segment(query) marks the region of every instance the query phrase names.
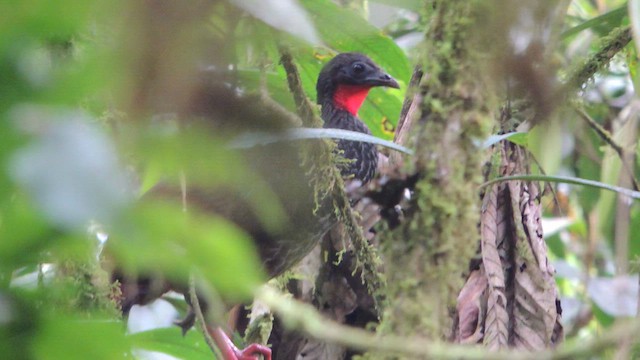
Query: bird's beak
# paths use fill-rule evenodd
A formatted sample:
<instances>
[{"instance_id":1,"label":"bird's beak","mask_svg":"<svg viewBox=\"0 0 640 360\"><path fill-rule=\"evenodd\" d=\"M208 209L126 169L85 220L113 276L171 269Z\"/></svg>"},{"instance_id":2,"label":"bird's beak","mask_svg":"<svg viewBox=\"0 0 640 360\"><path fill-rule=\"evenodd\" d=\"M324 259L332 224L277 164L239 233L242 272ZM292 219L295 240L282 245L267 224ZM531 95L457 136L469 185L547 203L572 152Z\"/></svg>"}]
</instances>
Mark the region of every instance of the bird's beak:
<instances>
[{"instance_id":1,"label":"bird's beak","mask_svg":"<svg viewBox=\"0 0 640 360\"><path fill-rule=\"evenodd\" d=\"M367 77L365 80L366 83L373 86L384 86L398 89L399 85L395 79L388 74L382 71L378 71L373 74Z\"/></svg>"}]
</instances>

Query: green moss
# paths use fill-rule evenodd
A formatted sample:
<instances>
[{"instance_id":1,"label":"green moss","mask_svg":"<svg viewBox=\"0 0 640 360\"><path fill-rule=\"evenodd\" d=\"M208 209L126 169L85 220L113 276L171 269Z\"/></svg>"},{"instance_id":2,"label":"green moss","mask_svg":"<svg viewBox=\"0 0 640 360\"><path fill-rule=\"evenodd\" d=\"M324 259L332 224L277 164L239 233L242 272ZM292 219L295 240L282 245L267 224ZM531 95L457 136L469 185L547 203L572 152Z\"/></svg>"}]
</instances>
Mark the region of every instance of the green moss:
<instances>
[{"instance_id":1,"label":"green moss","mask_svg":"<svg viewBox=\"0 0 640 360\"><path fill-rule=\"evenodd\" d=\"M244 340L246 344L258 343L261 344L267 344L270 335L273 327L273 315L269 313L266 313L261 315L250 323L247 329Z\"/></svg>"},{"instance_id":2,"label":"green moss","mask_svg":"<svg viewBox=\"0 0 640 360\"><path fill-rule=\"evenodd\" d=\"M108 273L93 260L82 261L77 259L61 261L56 268L56 274L50 288L51 303L59 312L82 313L88 316L92 314L101 314L116 317L121 317L120 307L118 301L120 294L119 286L110 282Z\"/></svg>"},{"instance_id":3,"label":"green moss","mask_svg":"<svg viewBox=\"0 0 640 360\"><path fill-rule=\"evenodd\" d=\"M599 50L583 63L579 65L577 69L571 72L572 74L567 82L567 87L572 91L579 88L596 74L595 73L607 66L613 57L625 47L631 41L632 37L630 26L624 26L615 29L608 35L601 38L601 45Z\"/></svg>"},{"instance_id":4,"label":"green moss","mask_svg":"<svg viewBox=\"0 0 640 360\"><path fill-rule=\"evenodd\" d=\"M408 211L406 222L393 231L381 234L386 270L389 280L388 291L389 307L385 309L384 318L378 332L441 338L447 336L451 327L450 310L454 305L470 259L474 255L479 237L477 226L479 220L478 187L482 180L483 153L475 144L478 139L486 138L488 131L495 126L494 117L486 110L492 107L491 100L482 95L487 86L483 79L481 63L473 49L471 40L466 39L475 23L471 10L476 1L432 1L435 12L431 14L423 49L425 79L420 83L425 95L421 108L422 115L413 131L416 154L411 165L421 176Z\"/></svg>"}]
</instances>

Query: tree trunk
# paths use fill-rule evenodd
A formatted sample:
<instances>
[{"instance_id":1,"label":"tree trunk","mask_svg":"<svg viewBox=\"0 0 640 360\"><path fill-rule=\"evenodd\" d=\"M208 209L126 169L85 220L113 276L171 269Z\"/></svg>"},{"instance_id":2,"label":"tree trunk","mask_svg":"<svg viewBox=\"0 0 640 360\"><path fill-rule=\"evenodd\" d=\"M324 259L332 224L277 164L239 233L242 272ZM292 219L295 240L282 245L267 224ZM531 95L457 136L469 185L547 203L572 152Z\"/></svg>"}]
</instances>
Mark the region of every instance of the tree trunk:
<instances>
[{"instance_id":1,"label":"tree trunk","mask_svg":"<svg viewBox=\"0 0 640 360\"><path fill-rule=\"evenodd\" d=\"M405 213L406 219L400 226L382 235L382 249L388 281L388 304L379 332L400 335L416 335L437 339L449 337L452 326L452 311L471 259L478 247L479 198L478 189L482 179L481 165L484 159L478 144L486 137L493 124L490 109L496 108L483 77L482 67L472 41L475 1L457 1L443 0L428 3L429 22L423 46L423 76L419 88L422 100L419 113L410 114L413 126L411 130L416 155L408 172L418 174L419 179Z\"/></svg>"}]
</instances>

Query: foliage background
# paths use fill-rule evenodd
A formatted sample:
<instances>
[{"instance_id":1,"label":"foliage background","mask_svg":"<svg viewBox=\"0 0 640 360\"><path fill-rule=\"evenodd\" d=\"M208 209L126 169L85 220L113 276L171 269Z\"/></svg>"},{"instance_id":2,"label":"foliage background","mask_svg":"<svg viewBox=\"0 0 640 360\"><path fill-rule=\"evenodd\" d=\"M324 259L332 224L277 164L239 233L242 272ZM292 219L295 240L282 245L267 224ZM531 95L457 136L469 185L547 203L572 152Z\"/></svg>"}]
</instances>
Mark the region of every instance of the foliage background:
<instances>
[{"instance_id":1,"label":"foliage background","mask_svg":"<svg viewBox=\"0 0 640 360\"><path fill-rule=\"evenodd\" d=\"M131 269L158 266L180 278L194 265L219 292L230 298L246 298L264 279L246 234L219 218L182 219L179 209L158 205L138 206L132 198L136 182L146 189L163 174L189 170L198 182L236 187L257 186L252 170L227 151L224 136L215 139L192 131L181 137L167 136L172 127L162 120L164 104L180 102L185 85L175 80L192 76L187 69L219 69L228 65L216 60L234 58L229 72L247 95L261 93L261 76L265 76L269 96L291 111L296 111L279 58L278 45L290 46L307 95L314 101L316 76L325 61L338 52L363 51L401 82L403 92L373 90L360 114L375 135L391 140L414 64L421 62L421 34L431 16L430 1L345 1L315 0L258 2L246 0L214 1L206 7L205 21L201 21L200 3L181 4L63 0L53 1L5 1L0 6L0 214L0 347L9 358L120 358L144 349L190 359L210 358L210 352L196 331L181 337L176 327L130 333L116 310L110 285L95 256L104 235L128 239L112 250ZM588 187L554 183L555 195L545 197L545 236L555 265L563 302L563 319L568 339L590 339L604 332L620 318L636 316L638 298L637 259L640 252L640 209L636 200ZM636 47L632 44L616 55L608 68L574 90L549 120L528 131L527 144L545 174L583 178L633 189L632 178L638 179L638 105L634 88L638 76ZM545 71L558 83L596 51L611 32L638 17L625 1L573 0L562 15L562 32L549 51L553 60ZM626 152L625 164L584 118L601 125ZM277 209L268 200L255 205L264 214L277 213ZM389 15L378 28L368 20L381 14ZM145 79L151 79L155 92L141 93ZM175 239L191 239L179 243L185 256L175 256ZM225 47L213 49L202 45L208 38ZM488 47L486 57L499 56L499 50ZM489 36L486 29L478 28L477 37ZM491 69L493 77L500 80L501 70ZM149 128L144 123L150 117L157 121ZM175 306L182 312L185 305L174 300ZM196 161L207 153L208 163Z\"/></svg>"}]
</instances>

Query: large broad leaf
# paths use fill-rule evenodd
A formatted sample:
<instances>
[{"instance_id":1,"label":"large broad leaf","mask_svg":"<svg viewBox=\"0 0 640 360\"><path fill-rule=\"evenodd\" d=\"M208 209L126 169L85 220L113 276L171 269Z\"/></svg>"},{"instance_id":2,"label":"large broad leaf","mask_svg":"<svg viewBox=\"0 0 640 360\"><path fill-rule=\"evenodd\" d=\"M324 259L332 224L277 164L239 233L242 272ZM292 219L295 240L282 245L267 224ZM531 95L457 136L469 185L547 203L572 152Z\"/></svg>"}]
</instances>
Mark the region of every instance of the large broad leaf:
<instances>
[{"instance_id":1,"label":"large broad leaf","mask_svg":"<svg viewBox=\"0 0 640 360\"><path fill-rule=\"evenodd\" d=\"M360 52L370 57L387 72L399 81L402 90L393 89L373 88L358 115L369 127L375 136L388 139L392 138L402 105L404 91L411 75L411 68L405 53L391 39L356 13L338 6L329 0L299 1L311 16L313 22L323 42L328 48L312 48L305 46L294 46L293 53L295 61L298 67L304 91L314 103L316 96L315 87L318 75L325 63L339 52ZM269 57L274 64L278 62L278 53L275 45L278 41L268 27L261 23L253 21L243 21L239 24L236 36L240 39L239 53L243 53L247 46L261 55ZM266 81L271 97L291 110L294 110L287 84L285 71L279 66L266 72ZM259 85L260 73L253 62L240 58L238 62L239 66L239 79L244 91L258 91Z\"/></svg>"},{"instance_id":2,"label":"large broad leaf","mask_svg":"<svg viewBox=\"0 0 640 360\"><path fill-rule=\"evenodd\" d=\"M403 90L410 79L411 73L411 68L406 55L392 40L356 13L350 10L339 7L330 0L302 0L302 5L312 14L312 18L323 41L332 49L338 52L360 52L370 57L387 72L399 81ZM403 91L377 88L372 90L367 100L359 113L359 117L368 125L374 135L387 138L392 137L399 115L402 104ZM315 82L322 65L336 54L329 52L302 53L295 58L300 60L301 75L305 89L315 99Z\"/></svg>"},{"instance_id":3,"label":"large broad leaf","mask_svg":"<svg viewBox=\"0 0 640 360\"><path fill-rule=\"evenodd\" d=\"M323 41L333 49L343 52L353 51L365 53L369 56L379 65L400 81L407 82L411 75L411 69L407 58L403 51L394 43L392 39L386 36L379 30L353 11L339 7L330 0L301 0L302 5L310 12Z\"/></svg>"}]
</instances>

